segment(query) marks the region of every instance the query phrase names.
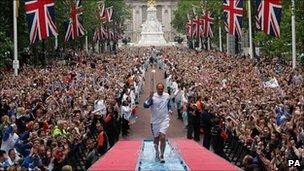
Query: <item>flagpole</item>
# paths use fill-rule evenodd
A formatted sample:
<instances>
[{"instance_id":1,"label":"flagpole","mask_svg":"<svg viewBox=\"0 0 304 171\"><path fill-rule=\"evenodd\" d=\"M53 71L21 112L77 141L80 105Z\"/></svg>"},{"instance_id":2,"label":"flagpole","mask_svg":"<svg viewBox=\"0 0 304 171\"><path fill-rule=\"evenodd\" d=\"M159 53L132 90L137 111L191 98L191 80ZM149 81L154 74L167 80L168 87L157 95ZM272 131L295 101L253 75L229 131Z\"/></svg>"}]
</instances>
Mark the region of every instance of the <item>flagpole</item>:
<instances>
[{"instance_id":1,"label":"flagpole","mask_svg":"<svg viewBox=\"0 0 304 171\"><path fill-rule=\"evenodd\" d=\"M219 48L221 52L223 51L222 46L222 32L221 34L222 30L221 32L221 26L219 23ZM219 17L218 19L220 20L222 18Z\"/></svg>"},{"instance_id":2,"label":"flagpole","mask_svg":"<svg viewBox=\"0 0 304 171\"><path fill-rule=\"evenodd\" d=\"M54 49L57 50L58 46L58 37L59 36L55 35L55 44Z\"/></svg>"},{"instance_id":3,"label":"flagpole","mask_svg":"<svg viewBox=\"0 0 304 171\"><path fill-rule=\"evenodd\" d=\"M88 55L88 36L86 31L85 40L85 50Z\"/></svg>"},{"instance_id":4,"label":"flagpole","mask_svg":"<svg viewBox=\"0 0 304 171\"><path fill-rule=\"evenodd\" d=\"M19 62L18 57L17 36L17 1L14 0L13 3L13 22L14 38L14 58L13 62L14 74L16 76L18 76Z\"/></svg>"},{"instance_id":5,"label":"flagpole","mask_svg":"<svg viewBox=\"0 0 304 171\"><path fill-rule=\"evenodd\" d=\"M292 66L294 70L296 67L296 38L295 23L295 1L293 0L291 0L292 8L292 19L291 17L292 23Z\"/></svg>"},{"instance_id":6,"label":"flagpole","mask_svg":"<svg viewBox=\"0 0 304 171\"><path fill-rule=\"evenodd\" d=\"M227 39L226 44L227 44L226 47L227 45L226 50L227 52L225 53L229 54L230 53L230 49L228 48L230 48L230 44L229 39L230 38L229 33L226 33L226 41Z\"/></svg>"},{"instance_id":7,"label":"flagpole","mask_svg":"<svg viewBox=\"0 0 304 171\"><path fill-rule=\"evenodd\" d=\"M199 50L202 50L202 43L200 35L199 36Z\"/></svg>"},{"instance_id":8,"label":"flagpole","mask_svg":"<svg viewBox=\"0 0 304 171\"><path fill-rule=\"evenodd\" d=\"M246 1L248 2L248 11L249 27L249 47L250 45L249 50L249 54L251 59L253 59L253 44L252 40L253 42L252 37L252 25L251 10L251 0Z\"/></svg>"},{"instance_id":9,"label":"flagpole","mask_svg":"<svg viewBox=\"0 0 304 171\"><path fill-rule=\"evenodd\" d=\"M208 42L208 50L209 52L211 48L210 45L210 38L209 37L207 38Z\"/></svg>"}]
</instances>

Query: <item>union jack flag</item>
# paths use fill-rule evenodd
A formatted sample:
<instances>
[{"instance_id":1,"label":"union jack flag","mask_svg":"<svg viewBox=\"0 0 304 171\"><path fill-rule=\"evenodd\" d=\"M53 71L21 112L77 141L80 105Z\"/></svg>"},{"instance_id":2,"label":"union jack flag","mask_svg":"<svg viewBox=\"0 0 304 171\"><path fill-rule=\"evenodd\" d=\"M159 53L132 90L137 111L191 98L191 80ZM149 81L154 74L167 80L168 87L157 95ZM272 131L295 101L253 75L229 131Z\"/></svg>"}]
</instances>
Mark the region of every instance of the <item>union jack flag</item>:
<instances>
[{"instance_id":1,"label":"union jack flag","mask_svg":"<svg viewBox=\"0 0 304 171\"><path fill-rule=\"evenodd\" d=\"M258 8L257 9L256 24L257 28L263 30L266 34L271 35L276 37L280 37L280 24L281 18L282 4L281 0L256 0Z\"/></svg>"},{"instance_id":2,"label":"union jack flag","mask_svg":"<svg viewBox=\"0 0 304 171\"><path fill-rule=\"evenodd\" d=\"M70 17L70 21L68 25L65 37L65 41L67 42L68 41L71 39L75 39L77 37L83 36L85 34L85 30L79 20L79 16L81 15L84 10L83 9L80 5L80 0L77 0L75 4L74 1L71 7Z\"/></svg>"},{"instance_id":3,"label":"union jack flag","mask_svg":"<svg viewBox=\"0 0 304 171\"><path fill-rule=\"evenodd\" d=\"M197 17L195 18L197 19L193 19L194 29L192 35L193 37L197 36L195 37L201 37L203 32L202 21L202 20Z\"/></svg>"},{"instance_id":4,"label":"union jack flag","mask_svg":"<svg viewBox=\"0 0 304 171\"><path fill-rule=\"evenodd\" d=\"M107 8L106 9L104 12L104 16L107 22L112 22L113 8L112 6Z\"/></svg>"},{"instance_id":5,"label":"union jack flag","mask_svg":"<svg viewBox=\"0 0 304 171\"><path fill-rule=\"evenodd\" d=\"M211 29L211 24L213 24L213 22L214 18L212 18L211 13L212 12L208 11L203 16L202 21L203 19L203 36L212 38L213 36L212 27Z\"/></svg>"},{"instance_id":6,"label":"union jack flag","mask_svg":"<svg viewBox=\"0 0 304 171\"><path fill-rule=\"evenodd\" d=\"M101 25L98 29L97 27L94 33L93 39L95 42L99 40L108 40L109 38L108 29L106 29L102 26Z\"/></svg>"},{"instance_id":7,"label":"union jack flag","mask_svg":"<svg viewBox=\"0 0 304 171\"><path fill-rule=\"evenodd\" d=\"M104 1L101 1L97 2L97 5L96 18L100 20L104 20L103 19L102 17L104 12L105 6L105 2Z\"/></svg>"},{"instance_id":8,"label":"union jack flag","mask_svg":"<svg viewBox=\"0 0 304 171\"><path fill-rule=\"evenodd\" d=\"M188 37L192 37L192 30L193 22L190 18L186 24L187 31L187 35Z\"/></svg>"},{"instance_id":9,"label":"union jack flag","mask_svg":"<svg viewBox=\"0 0 304 171\"><path fill-rule=\"evenodd\" d=\"M102 25L100 28L100 35L102 36L100 36L102 40L106 40L109 39L109 34L107 30L108 29L105 29Z\"/></svg>"},{"instance_id":10,"label":"union jack flag","mask_svg":"<svg viewBox=\"0 0 304 171\"><path fill-rule=\"evenodd\" d=\"M191 15L187 14L188 21L185 26L186 26L187 33L186 34L188 38L192 38L192 33L193 35L192 31L193 33L193 21L190 16Z\"/></svg>"},{"instance_id":11,"label":"union jack flag","mask_svg":"<svg viewBox=\"0 0 304 171\"><path fill-rule=\"evenodd\" d=\"M115 36L114 38L114 33L112 29L109 28L108 31L108 40L114 40Z\"/></svg>"},{"instance_id":12,"label":"union jack flag","mask_svg":"<svg viewBox=\"0 0 304 171\"><path fill-rule=\"evenodd\" d=\"M104 22L112 22L113 9L112 5L111 7L107 7L105 10L104 5L105 4L101 4L99 8L98 14L98 18Z\"/></svg>"},{"instance_id":13,"label":"union jack flag","mask_svg":"<svg viewBox=\"0 0 304 171\"><path fill-rule=\"evenodd\" d=\"M243 13L243 0L224 0L223 4L224 8L224 14L225 28L228 33L235 36L238 35L240 38L241 36L241 32Z\"/></svg>"},{"instance_id":14,"label":"union jack flag","mask_svg":"<svg viewBox=\"0 0 304 171\"><path fill-rule=\"evenodd\" d=\"M54 5L54 0L27 0L25 3L25 8L28 25L30 34L30 44L32 44L39 40L43 40L52 35L53 36L57 36L58 34L56 26L54 23L55 14Z\"/></svg>"},{"instance_id":15,"label":"union jack flag","mask_svg":"<svg viewBox=\"0 0 304 171\"><path fill-rule=\"evenodd\" d=\"M93 40L95 42L96 42L101 39L100 37L101 33L100 35L100 29L98 28L96 28L94 33Z\"/></svg>"}]
</instances>

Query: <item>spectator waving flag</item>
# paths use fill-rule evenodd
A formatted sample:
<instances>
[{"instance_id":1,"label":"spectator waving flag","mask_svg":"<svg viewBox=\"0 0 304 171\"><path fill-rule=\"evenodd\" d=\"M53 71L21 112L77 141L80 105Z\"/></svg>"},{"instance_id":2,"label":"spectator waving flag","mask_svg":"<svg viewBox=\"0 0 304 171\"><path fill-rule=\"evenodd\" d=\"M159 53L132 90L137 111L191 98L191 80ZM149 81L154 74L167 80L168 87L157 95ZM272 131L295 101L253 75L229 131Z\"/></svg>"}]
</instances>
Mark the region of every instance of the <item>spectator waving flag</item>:
<instances>
[{"instance_id":1,"label":"spectator waving flag","mask_svg":"<svg viewBox=\"0 0 304 171\"><path fill-rule=\"evenodd\" d=\"M54 5L54 0L27 0L25 3L25 8L30 35L30 43L32 44L39 40L41 40L45 39L51 35L56 36L58 35L57 29L54 23L55 14Z\"/></svg>"},{"instance_id":2,"label":"spectator waving flag","mask_svg":"<svg viewBox=\"0 0 304 171\"><path fill-rule=\"evenodd\" d=\"M280 22L281 18L282 4L281 0L256 0L257 4L257 9L256 24L257 28L263 30L266 34L271 35L276 37L280 37Z\"/></svg>"},{"instance_id":3,"label":"spectator waving flag","mask_svg":"<svg viewBox=\"0 0 304 171\"><path fill-rule=\"evenodd\" d=\"M72 2L70 16L70 20L65 37L65 40L66 42L70 40L71 39L76 39L74 38L79 37L85 34L85 30L79 20L79 16L81 15L84 10L83 9L80 5L80 0L77 0L75 4L75 2Z\"/></svg>"},{"instance_id":4,"label":"spectator waving flag","mask_svg":"<svg viewBox=\"0 0 304 171\"><path fill-rule=\"evenodd\" d=\"M224 8L224 14L225 28L228 33L232 35L241 37L242 20L243 16L243 0L224 0L223 6Z\"/></svg>"},{"instance_id":5,"label":"spectator waving flag","mask_svg":"<svg viewBox=\"0 0 304 171\"><path fill-rule=\"evenodd\" d=\"M265 87L274 88L279 87L279 84L276 78L275 77L271 79L270 79L267 81L263 82L264 87L267 88Z\"/></svg>"},{"instance_id":6,"label":"spectator waving flag","mask_svg":"<svg viewBox=\"0 0 304 171\"><path fill-rule=\"evenodd\" d=\"M209 37L212 38L213 36L212 27L211 29L211 24L213 24L213 22L214 18L212 18L211 13L212 12L208 11L203 15L203 34L205 37Z\"/></svg>"}]
</instances>

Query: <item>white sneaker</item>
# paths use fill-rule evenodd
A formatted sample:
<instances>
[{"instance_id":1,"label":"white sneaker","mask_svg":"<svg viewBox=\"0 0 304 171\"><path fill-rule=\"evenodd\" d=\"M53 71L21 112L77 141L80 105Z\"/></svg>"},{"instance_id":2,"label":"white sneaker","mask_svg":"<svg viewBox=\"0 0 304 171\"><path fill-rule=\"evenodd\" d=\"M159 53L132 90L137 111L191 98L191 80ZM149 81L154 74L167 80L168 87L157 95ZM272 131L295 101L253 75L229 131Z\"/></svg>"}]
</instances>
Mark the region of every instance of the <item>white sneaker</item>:
<instances>
[{"instance_id":1,"label":"white sneaker","mask_svg":"<svg viewBox=\"0 0 304 171\"><path fill-rule=\"evenodd\" d=\"M165 163L164 157L162 155L160 158L160 163Z\"/></svg>"}]
</instances>

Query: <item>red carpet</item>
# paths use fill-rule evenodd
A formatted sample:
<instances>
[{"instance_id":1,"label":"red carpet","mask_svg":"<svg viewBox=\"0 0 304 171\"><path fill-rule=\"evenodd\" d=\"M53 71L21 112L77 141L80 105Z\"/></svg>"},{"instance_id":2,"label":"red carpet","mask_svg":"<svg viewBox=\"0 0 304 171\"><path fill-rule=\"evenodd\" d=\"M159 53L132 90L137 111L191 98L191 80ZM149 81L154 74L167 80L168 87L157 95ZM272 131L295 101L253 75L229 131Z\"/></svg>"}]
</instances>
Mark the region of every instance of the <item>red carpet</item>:
<instances>
[{"instance_id":1,"label":"red carpet","mask_svg":"<svg viewBox=\"0 0 304 171\"><path fill-rule=\"evenodd\" d=\"M190 140L182 139L175 139L171 140L172 144L177 148L182 158L186 163L190 169L190 170L195 171L207 170L210 171L215 170L236 171L240 169L232 164L211 152L204 148L199 144L194 141ZM137 165L139 152L141 147L142 141L119 141L115 146L93 165L89 169L89 171L95 171L124 170L135 170Z\"/></svg>"},{"instance_id":2,"label":"red carpet","mask_svg":"<svg viewBox=\"0 0 304 171\"><path fill-rule=\"evenodd\" d=\"M138 158L138 154L142 143L141 141L119 141L108 152L100 159L92 165L89 169L89 171L98 171L123 170L135 170Z\"/></svg>"},{"instance_id":3,"label":"red carpet","mask_svg":"<svg viewBox=\"0 0 304 171\"><path fill-rule=\"evenodd\" d=\"M208 150L201 145L194 141L183 139L178 139L176 140L171 140L172 144L177 147L179 153L190 169L190 170L195 171L207 170L209 171L216 170L235 171L240 170L240 169L227 161Z\"/></svg>"}]
</instances>

